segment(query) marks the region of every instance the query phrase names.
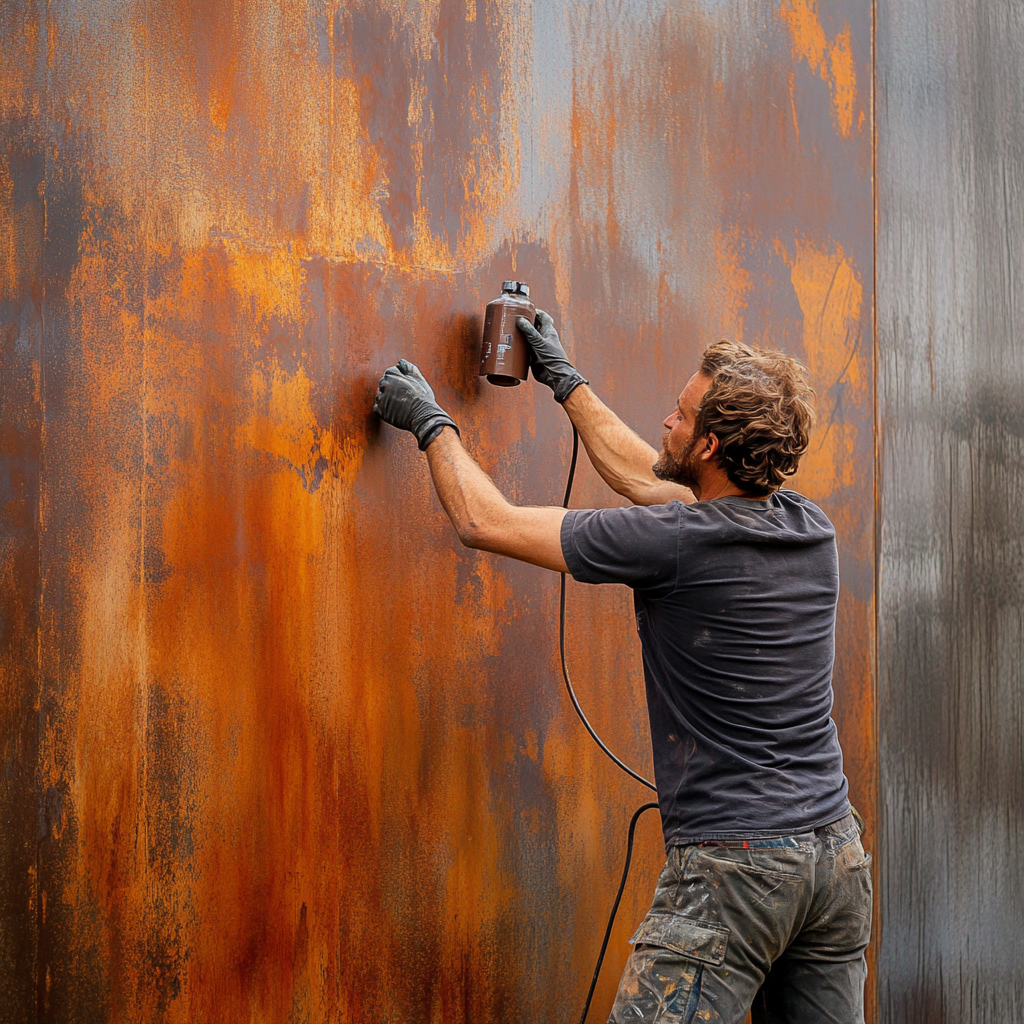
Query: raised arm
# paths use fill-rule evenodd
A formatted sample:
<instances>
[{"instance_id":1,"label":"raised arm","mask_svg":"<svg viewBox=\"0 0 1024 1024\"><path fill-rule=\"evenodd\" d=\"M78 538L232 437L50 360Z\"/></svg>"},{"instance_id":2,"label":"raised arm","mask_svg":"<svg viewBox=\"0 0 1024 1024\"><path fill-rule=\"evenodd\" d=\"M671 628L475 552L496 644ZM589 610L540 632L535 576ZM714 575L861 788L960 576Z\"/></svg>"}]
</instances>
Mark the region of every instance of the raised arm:
<instances>
[{"instance_id":1,"label":"raised arm","mask_svg":"<svg viewBox=\"0 0 1024 1024\"><path fill-rule=\"evenodd\" d=\"M658 479L653 472L652 467L659 453L635 432L585 384L574 390L562 404L578 432L593 466L611 489L638 505L666 504L675 500L690 504L695 499L689 489L678 484Z\"/></svg>"},{"instance_id":2,"label":"raised arm","mask_svg":"<svg viewBox=\"0 0 1024 1024\"><path fill-rule=\"evenodd\" d=\"M591 391L589 384L570 363L562 346L550 315L538 309L536 324L532 325L523 317L518 318L517 325L529 342L531 349L531 369L536 379L552 389L555 399L562 404L579 433L594 468L613 490L638 505L666 504L674 500L690 503L695 500L689 489L678 484L657 479L652 468L659 454Z\"/></svg>"},{"instance_id":3,"label":"raised arm","mask_svg":"<svg viewBox=\"0 0 1024 1024\"><path fill-rule=\"evenodd\" d=\"M464 448L454 421L437 404L430 386L414 364L401 360L396 366L388 368L381 380L373 409L389 424L412 432L427 456L436 492L461 540L466 546L508 556L559 572L567 572L560 539L564 509L556 507L515 506L508 502L490 478Z\"/></svg>"}]
</instances>

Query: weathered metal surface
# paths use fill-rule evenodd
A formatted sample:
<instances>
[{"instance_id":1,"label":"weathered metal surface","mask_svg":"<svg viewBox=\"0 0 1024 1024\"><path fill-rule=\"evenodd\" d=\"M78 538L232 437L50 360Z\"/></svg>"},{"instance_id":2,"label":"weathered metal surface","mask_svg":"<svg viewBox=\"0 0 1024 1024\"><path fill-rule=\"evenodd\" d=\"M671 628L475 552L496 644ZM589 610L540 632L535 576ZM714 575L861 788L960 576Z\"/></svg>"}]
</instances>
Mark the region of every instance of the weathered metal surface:
<instances>
[{"instance_id":1,"label":"weathered metal surface","mask_svg":"<svg viewBox=\"0 0 1024 1024\"><path fill-rule=\"evenodd\" d=\"M1021 271L1024 237L1024 25L1019 3L960 0L883 0L877 5L879 410L881 426L879 628L879 738L883 835L881 866L883 931L879 994L883 1020L1001 1024L1024 1019L1024 872L1021 855L1024 809L1024 300Z\"/></svg>"},{"instance_id":2,"label":"weathered metal surface","mask_svg":"<svg viewBox=\"0 0 1024 1024\"><path fill-rule=\"evenodd\" d=\"M822 502L839 527L842 567L836 706L856 802L872 815L873 434L870 11L869 2L538 3L14 2L2 5L0 232L2 344L2 898L0 1018L38 1021L566 1021L579 1009L616 882L630 812L645 794L606 763L574 720L560 689L555 640L556 578L537 569L461 550L435 500L415 446L369 417L375 377L400 354L421 364L482 462L515 501L557 502L567 461L567 425L545 390L488 388L474 374L481 309L504 277L526 279L598 390L653 442L703 344L722 335L775 343L807 358L820 396L822 424L797 485ZM593 723L636 766L649 763L638 654L627 591L570 587L570 660ZM662 857L655 822L648 819L591 1018L601 1020ZM579 505L612 500L587 470L576 493Z\"/></svg>"}]
</instances>

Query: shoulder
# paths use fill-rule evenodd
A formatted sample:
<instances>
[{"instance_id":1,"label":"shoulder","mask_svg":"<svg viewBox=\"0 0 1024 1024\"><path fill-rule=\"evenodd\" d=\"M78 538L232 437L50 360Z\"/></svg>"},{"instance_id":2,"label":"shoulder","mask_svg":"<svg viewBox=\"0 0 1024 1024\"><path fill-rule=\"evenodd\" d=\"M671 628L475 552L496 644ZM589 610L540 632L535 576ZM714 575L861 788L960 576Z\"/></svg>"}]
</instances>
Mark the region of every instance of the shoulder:
<instances>
[{"instance_id":1,"label":"shoulder","mask_svg":"<svg viewBox=\"0 0 1024 1024\"><path fill-rule=\"evenodd\" d=\"M623 583L638 589L662 588L673 585L678 569L678 544L681 503L672 501L669 505L569 511L563 521L561 540L566 563L575 579L591 583Z\"/></svg>"},{"instance_id":2,"label":"shoulder","mask_svg":"<svg viewBox=\"0 0 1024 1024\"><path fill-rule=\"evenodd\" d=\"M769 507L790 518L805 523L808 528L812 527L831 537L835 537L835 528L825 513L814 501L793 490L781 489L772 494L769 499Z\"/></svg>"},{"instance_id":3,"label":"shoulder","mask_svg":"<svg viewBox=\"0 0 1024 1024\"><path fill-rule=\"evenodd\" d=\"M679 501L666 505L568 511L562 526L563 549L569 543L581 552L588 552L597 558L601 554L641 561L670 557L674 559L678 542L680 510L685 507Z\"/></svg>"}]
</instances>

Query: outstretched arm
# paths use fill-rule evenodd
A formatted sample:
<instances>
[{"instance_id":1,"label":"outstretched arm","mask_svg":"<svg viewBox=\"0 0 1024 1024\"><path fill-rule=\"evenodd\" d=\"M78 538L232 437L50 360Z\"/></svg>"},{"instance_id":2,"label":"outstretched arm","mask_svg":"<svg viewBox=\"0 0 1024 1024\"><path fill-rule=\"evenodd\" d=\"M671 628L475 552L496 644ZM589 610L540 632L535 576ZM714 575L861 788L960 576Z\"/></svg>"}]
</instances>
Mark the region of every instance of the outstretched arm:
<instances>
[{"instance_id":1,"label":"outstretched arm","mask_svg":"<svg viewBox=\"0 0 1024 1024\"><path fill-rule=\"evenodd\" d=\"M484 471L465 449L454 430L445 428L427 448L427 458L437 494L461 540L466 546L508 556L559 572L568 572L562 551L560 536L565 510L557 507L516 506L509 503Z\"/></svg>"},{"instance_id":2,"label":"outstretched arm","mask_svg":"<svg viewBox=\"0 0 1024 1024\"><path fill-rule=\"evenodd\" d=\"M660 480L654 475L652 467L659 454L598 398L567 358L550 315L538 309L534 326L524 317L517 318L517 326L529 343L531 368L535 379L551 388L556 400L562 404L581 437L590 459L596 470L611 488L637 505L664 504L674 500L690 503L695 500L689 489L677 484Z\"/></svg>"},{"instance_id":3,"label":"outstretched arm","mask_svg":"<svg viewBox=\"0 0 1024 1024\"><path fill-rule=\"evenodd\" d=\"M560 538L565 509L552 507L521 507L510 504L479 465L463 448L455 422L437 405L431 387L414 364L401 360L396 366L388 368L381 379L374 406L375 411L387 422L416 436L420 449L426 451L436 493L465 546L504 555L560 572L567 572Z\"/></svg>"}]
</instances>

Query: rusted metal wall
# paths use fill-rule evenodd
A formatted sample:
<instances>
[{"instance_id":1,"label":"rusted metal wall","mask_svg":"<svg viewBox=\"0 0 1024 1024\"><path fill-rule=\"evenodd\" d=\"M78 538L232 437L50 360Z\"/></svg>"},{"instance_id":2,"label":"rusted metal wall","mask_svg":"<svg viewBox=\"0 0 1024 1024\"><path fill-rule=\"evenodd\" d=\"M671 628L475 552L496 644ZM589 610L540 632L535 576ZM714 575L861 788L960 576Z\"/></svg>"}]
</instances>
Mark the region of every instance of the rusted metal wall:
<instances>
[{"instance_id":1,"label":"rusted metal wall","mask_svg":"<svg viewBox=\"0 0 1024 1024\"><path fill-rule=\"evenodd\" d=\"M822 502L839 527L842 567L836 706L856 802L872 814L873 426L870 8L868 0L691 2L267 2L8 2L1 5L0 308L2 511L0 1019L14 1021L562 1022L578 1013L620 867L628 815L645 794L603 761L570 713L557 676L554 575L458 547L410 439L379 428L369 415L376 376L401 354L421 364L483 464L515 501L557 502L568 457L566 422L544 390L482 388L472 373L482 308L505 276L527 279L599 391L653 442L702 345L721 336L779 344L809 361L823 421L797 486ZM636 766L648 765L646 716L628 591L570 586L570 651L582 698L598 729ZM601 1019L662 858L656 823L648 819L591 1019ZM586 470L575 500L602 506L613 498Z\"/></svg>"},{"instance_id":2,"label":"rusted metal wall","mask_svg":"<svg viewBox=\"0 0 1024 1024\"><path fill-rule=\"evenodd\" d=\"M1024 81L1024 11L1008 0L879 0L877 7L878 328L880 441L879 744L883 838L879 997L884 1021L1004 1024L1024 1019L1024 499Z\"/></svg>"}]
</instances>

